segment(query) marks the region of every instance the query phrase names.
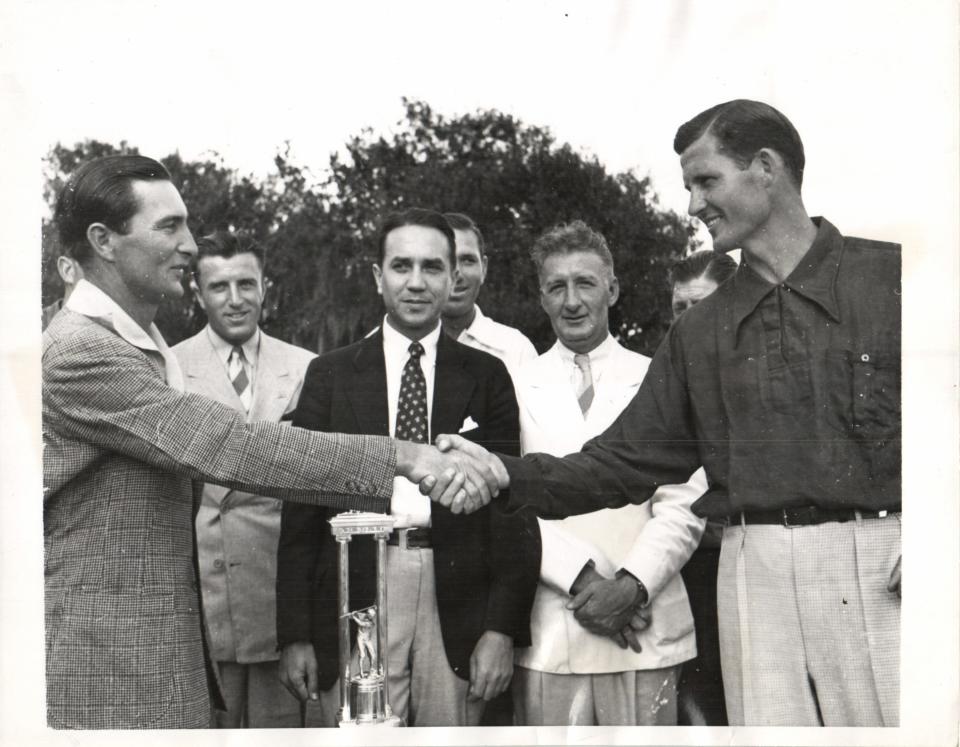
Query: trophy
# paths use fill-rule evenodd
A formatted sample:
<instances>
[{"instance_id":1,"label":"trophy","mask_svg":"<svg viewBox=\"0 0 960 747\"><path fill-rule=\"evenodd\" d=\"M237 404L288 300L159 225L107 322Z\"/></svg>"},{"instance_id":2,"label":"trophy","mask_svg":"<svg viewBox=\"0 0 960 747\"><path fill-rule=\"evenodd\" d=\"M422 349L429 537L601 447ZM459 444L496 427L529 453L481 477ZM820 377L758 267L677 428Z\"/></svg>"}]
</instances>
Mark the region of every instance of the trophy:
<instances>
[{"instance_id":1,"label":"trophy","mask_svg":"<svg viewBox=\"0 0 960 747\"><path fill-rule=\"evenodd\" d=\"M380 726L395 727L404 725L401 719L392 713L388 698L386 574L386 541L393 528L393 517L383 514L350 511L339 514L330 520L331 530L338 544L339 600L338 632L339 636L340 708L338 714L339 727L366 726ZM354 536L372 535L377 542L376 567L376 603L361 610L350 610L349 583L349 543ZM350 623L357 624L357 672L351 671Z\"/></svg>"}]
</instances>

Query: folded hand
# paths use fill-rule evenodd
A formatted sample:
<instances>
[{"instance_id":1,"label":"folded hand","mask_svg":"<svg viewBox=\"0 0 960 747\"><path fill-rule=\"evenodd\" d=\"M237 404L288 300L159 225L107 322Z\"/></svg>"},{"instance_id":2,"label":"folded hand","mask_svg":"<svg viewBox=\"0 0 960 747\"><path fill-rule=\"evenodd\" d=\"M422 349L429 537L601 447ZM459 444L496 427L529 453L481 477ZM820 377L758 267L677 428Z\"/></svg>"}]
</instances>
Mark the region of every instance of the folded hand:
<instances>
[{"instance_id":1,"label":"folded hand","mask_svg":"<svg viewBox=\"0 0 960 747\"><path fill-rule=\"evenodd\" d=\"M650 623L648 612L637 608L637 583L628 576L619 578L610 579L602 578L593 580L567 603L567 608L573 610L575 618L587 630L597 635L610 637L624 649L629 645L634 651L640 651L640 644L636 634Z\"/></svg>"}]
</instances>

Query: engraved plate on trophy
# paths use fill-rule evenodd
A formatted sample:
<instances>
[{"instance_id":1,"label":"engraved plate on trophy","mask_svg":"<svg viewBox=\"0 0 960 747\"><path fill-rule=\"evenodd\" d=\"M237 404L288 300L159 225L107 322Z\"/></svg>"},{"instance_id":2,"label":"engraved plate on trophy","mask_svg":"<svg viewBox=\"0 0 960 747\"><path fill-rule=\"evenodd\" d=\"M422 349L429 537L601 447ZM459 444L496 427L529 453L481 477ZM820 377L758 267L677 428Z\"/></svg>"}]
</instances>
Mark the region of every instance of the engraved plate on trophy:
<instances>
[{"instance_id":1,"label":"engraved plate on trophy","mask_svg":"<svg viewBox=\"0 0 960 747\"><path fill-rule=\"evenodd\" d=\"M338 714L339 727L366 726L403 726L403 721L392 713L388 697L386 575L386 541L393 528L393 517L383 514L356 512L344 512L330 520L331 530L339 546L338 560L339 580L338 602L340 707ZM355 610L350 610L349 579L349 542L369 535L377 543L376 568L371 570L376 572L376 602L371 606ZM356 672L352 665L350 626L357 628Z\"/></svg>"}]
</instances>

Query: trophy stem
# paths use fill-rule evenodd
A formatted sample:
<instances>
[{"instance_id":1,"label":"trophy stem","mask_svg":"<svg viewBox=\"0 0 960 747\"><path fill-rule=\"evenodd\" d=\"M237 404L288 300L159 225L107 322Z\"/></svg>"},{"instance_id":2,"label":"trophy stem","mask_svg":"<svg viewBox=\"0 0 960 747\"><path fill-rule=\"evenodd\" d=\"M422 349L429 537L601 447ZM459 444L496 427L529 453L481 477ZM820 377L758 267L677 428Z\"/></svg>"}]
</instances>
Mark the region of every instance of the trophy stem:
<instances>
[{"instance_id":1,"label":"trophy stem","mask_svg":"<svg viewBox=\"0 0 960 747\"><path fill-rule=\"evenodd\" d=\"M350 536L337 537L339 548L338 568L339 572L339 653L339 680L340 686L341 720L347 720L351 719L349 694L350 682L350 653L351 655L349 616L350 609L349 590L349 548Z\"/></svg>"},{"instance_id":2,"label":"trophy stem","mask_svg":"<svg viewBox=\"0 0 960 747\"><path fill-rule=\"evenodd\" d=\"M387 593L386 582L387 540L393 528L394 520L390 515L358 512L344 512L330 519L331 530L339 544L338 568L339 572L338 628L341 706L338 715L338 724L341 728L364 727L403 727L403 719L393 714L388 699L388 670ZM349 577L349 543L354 536L371 536L376 542L376 599L371 605L366 598L363 603L370 605L356 610L350 610ZM357 624L356 666L358 671L352 671L354 655L351 649L351 623Z\"/></svg>"},{"instance_id":3,"label":"trophy stem","mask_svg":"<svg viewBox=\"0 0 960 747\"><path fill-rule=\"evenodd\" d=\"M389 695L388 658L388 625L386 579L386 542L387 536L379 533L376 537L377 543L377 604L380 614L378 629L378 645L379 659L384 689L385 715L390 716L392 712Z\"/></svg>"}]
</instances>

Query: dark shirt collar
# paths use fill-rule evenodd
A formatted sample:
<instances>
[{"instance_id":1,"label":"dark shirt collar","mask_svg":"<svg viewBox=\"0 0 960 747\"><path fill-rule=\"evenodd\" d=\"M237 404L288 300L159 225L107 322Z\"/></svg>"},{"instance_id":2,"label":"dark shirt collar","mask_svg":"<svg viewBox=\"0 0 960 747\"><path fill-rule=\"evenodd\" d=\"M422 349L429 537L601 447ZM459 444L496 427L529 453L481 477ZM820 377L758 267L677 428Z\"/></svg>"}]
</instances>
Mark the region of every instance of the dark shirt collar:
<instances>
[{"instance_id":1,"label":"dark shirt collar","mask_svg":"<svg viewBox=\"0 0 960 747\"><path fill-rule=\"evenodd\" d=\"M838 230L825 218L816 217L812 219L818 230L813 243L800 262L782 285L814 302L835 320L840 321L839 309L836 297L836 281L843 250L843 239ZM745 258L733 280L734 327L738 328L744 319L751 314L763 298L776 286L762 278L752 269Z\"/></svg>"}]
</instances>

